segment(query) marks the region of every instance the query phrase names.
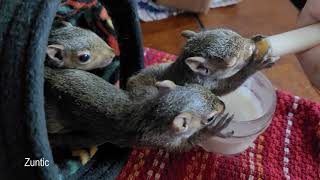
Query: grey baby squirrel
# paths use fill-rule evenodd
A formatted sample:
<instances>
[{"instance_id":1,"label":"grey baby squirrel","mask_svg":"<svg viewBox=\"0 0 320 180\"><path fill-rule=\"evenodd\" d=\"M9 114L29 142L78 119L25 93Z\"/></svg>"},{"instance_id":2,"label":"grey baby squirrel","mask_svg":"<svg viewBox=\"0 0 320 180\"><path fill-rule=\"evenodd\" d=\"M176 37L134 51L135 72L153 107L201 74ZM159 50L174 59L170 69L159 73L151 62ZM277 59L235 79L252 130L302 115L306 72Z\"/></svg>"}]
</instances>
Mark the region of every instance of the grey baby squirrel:
<instances>
[{"instance_id":1,"label":"grey baby squirrel","mask_svg":"<svg viewBox=\"0 0 320 180\"><path fill-rule=\"evenodd\" d=\"M177 86L171 81L161 81L155 83L156 90L154 98L141 101L132 101L126 92L105 81L99 77L84 71L73 69L52 69L47 67L45 70L45 93L47 98L46 105L46 115L48 127L50 144L54 147L57 146L72 148L84 148L109 142L122 147L139 146L145 146L160 147L174 151L181 151L186 150L196 145L201 141L214 135L219 135L220 131L226 127L234 116L223 115L225 107L223 102L218 98L208 89L202 86L196 84L183 86Z\"/></svg>"},{"instance_id":2,"label":"grey baby squirrel","mask_svg":"<svg viewBox=\"0 0 320 180\"><path fill-rule=\"evenodd\" d=\"M63 22L56 22L50 33L47 51L46 65L57 68L72 68L84 70L90 70L107 66L111 63L115 55L114 50L108 46L106 42L93 32L79 27L74 26L67 22L61 21Z\"/></svg>"},{"instance_id":3,"label":"grey baby squirrel","mask_svg":"<svg viewBox=\"0 0 320 180\"><path fill-rule=\"evenodd\" d=\"M187 41L175 62L169 63L165 63L152 66L143 70L139 73L129 79L126 87L131 93L131 98L142 99L152 97L152 89L157 81L170 80L179 85L192 84L200 84L210 89L214 94L219 96L231 92L241 85L246 79L259 70L273 66L273 59L267 59L266 56L258 57L258 53L255 47L255 42L261 40L262 36L256 36L251 39L245 38L233 31L228 29L214 29L197 33L192 31L187 30L182 32L182 35L187 38Z\"/></svg>"}]
</instances>

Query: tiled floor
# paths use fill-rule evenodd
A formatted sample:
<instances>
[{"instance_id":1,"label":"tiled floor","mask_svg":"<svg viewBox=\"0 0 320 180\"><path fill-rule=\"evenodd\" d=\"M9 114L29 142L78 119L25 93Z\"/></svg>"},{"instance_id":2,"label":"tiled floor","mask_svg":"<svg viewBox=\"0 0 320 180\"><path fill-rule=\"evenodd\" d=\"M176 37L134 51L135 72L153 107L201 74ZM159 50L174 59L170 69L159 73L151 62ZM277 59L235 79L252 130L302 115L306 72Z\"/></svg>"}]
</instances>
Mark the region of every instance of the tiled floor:
<instances>
[{"instance_id":1,"label":"tiled floor","mask_svg":"<svg viewBox=\"0 0 320 180\"><path fill-rule=\"evenodd\" d=\"M204 28L208 29L218 27L228 27L238 32L244 36L249 37L255 34L259 34L270 35L286 31L294 28L295 22L298 12L288 0L243 0L240 4L233 6L223 8L213 9L208 12L208 14L198 15L187 14L174 17L159 21L146 23L142 23L142 28L145 46L161 50L175 54L178 54L180 49L185 42L184 38L180 35L180 31L187 29L198 31ZM276 88L282 89L290 92L293 94L320 102L320 95L312 86L306 77L301 68L298 61L294 55L286 55L281 58L273 68L263 71L273 83Z\"/></svg>"}]
</instances>

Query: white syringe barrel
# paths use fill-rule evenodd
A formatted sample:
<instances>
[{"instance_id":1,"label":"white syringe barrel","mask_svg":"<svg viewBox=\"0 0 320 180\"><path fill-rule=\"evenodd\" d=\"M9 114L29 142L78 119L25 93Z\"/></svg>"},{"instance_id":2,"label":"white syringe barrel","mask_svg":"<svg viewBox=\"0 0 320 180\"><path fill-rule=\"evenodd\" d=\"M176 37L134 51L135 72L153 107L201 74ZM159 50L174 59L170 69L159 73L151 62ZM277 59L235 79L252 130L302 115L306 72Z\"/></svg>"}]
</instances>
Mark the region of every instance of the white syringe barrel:
<instances>
[{"instance_id":1,"label":"white syringe barrel","mask_svg":"<svg viewBox=\"0 0 320 180\"><path fill-rule=\"evenodd\" d=\"M320 44L320 23L316 24L315 24L294 30L279 34L267 37L265 39L269 45L271 49L270 55L273 56L279 56L292 53L297 53L308 49Z\"/></svg>"}]
</instances>

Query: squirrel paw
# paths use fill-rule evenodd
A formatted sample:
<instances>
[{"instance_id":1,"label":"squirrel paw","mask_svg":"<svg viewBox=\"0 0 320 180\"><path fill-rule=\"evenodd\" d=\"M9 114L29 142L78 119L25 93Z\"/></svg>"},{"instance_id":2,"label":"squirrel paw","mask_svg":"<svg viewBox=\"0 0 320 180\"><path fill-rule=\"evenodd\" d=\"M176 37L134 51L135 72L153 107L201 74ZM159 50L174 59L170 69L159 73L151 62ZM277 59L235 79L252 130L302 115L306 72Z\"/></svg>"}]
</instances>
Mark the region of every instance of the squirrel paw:
<instances>
[{"instance_id":1,"label":"squirrel paw","mask_svg":"<svg viewBox=\"0 0 320 180\"><path fill-rule=\"evenodd\" d=\"M257 42L267 37L267 36L259 34L255 35L251 38L254 42Z\"/></svg>"},{"instance_id":2,"label":"squirrel paw","mask_svg":"<svg viewBox=\"0 0 320 180\"><path fill-rule=\"evenodd\" d=\"M281 57L277 56L275 57L270 55L271 53L271 49L269 48L266 53L262 56L263 57L258 59L254 58L253 59L253 60L252 64L256 70L261 70L263 69L272 67L275 63L275 61L279 59Z\"/></svg>"},{"instance_id":3,"label":"squirrel paw","mask_svg":"<svg viewBox=\"0 0 320 180\"><path fill-rule=\"evenodd\" d=\"M227 127L233 119L234 117L234 115L229 116L229 113L228 113L223 116L218 116L213 120L218 122L213 125L213 124L207 127L209 131L212 135L217 135L215 136L223 137L232 136L233 132L234 131L224 134L220 132Z\"/></svg>"},{"instance_id":4,"label":"squirrel paw","mask_svg":"<svg viewBox=\"0 0 320 180\"><path fill-rule=\"evenodd\" d=\"M271 49L269 48L266 54L264 55L260 64L261 64L260 67L261 69L273 67L272 66L276 63L274 62L280 58L278 55L277 57L270 56Z\"/></svg>"},{"instance_id":5,"label":"squirrel paw","mask_svg":"<svg viewBox=\"0 0 320 180\"><path fill-rule=\"evenodd\" d=\"M253 62L249 64L256 70L261 70L263 69L272 67L276 60L277 60L281 57L276 56L278 57L271 56L271 49L270 47L266 47L268 48L262 55L260 54L259 56L259 49L256 49L252 60ZM260 41L267 37L267 36L262 35L258 34L259 35L256 35L251 38L255 43Z\"/></svg>"},{"instance_id":6,"label":"squirrel paw","mask_svg":"<svg viewBox=\"0 0 320 180\"><path fill-rule=\"evenodd\" d=\"M234 131L232 130L224 133L220 132L216 134L217 137L226 138L228 138L234 135Z\"/></svg>"}]
</instances>

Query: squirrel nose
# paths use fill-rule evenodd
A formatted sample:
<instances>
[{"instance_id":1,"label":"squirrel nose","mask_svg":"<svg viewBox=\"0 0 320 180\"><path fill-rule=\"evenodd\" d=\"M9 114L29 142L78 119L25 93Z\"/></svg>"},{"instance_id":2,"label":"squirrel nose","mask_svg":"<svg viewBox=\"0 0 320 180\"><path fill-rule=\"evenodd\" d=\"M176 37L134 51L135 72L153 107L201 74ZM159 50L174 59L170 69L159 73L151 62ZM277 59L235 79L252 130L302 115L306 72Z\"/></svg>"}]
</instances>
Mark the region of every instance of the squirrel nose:
<instances>
[{"instance_id":1,"label":"squirrel nose","mask_svg":"<svg viewBox=\"0 0 320 180\"><path fill-rule=\"evenodd\" d=\"M113 59L115 56L115 54L113 53L110 55L109 55L108 59Z\"/></svg>"},{"instance_id":2,"label":"squirrel nose","mask_svg":"<svg viewBox=\"0 0 320 180\"><path fill-rule=\"evenodd\" d=\"M217 103L215 108L218 113L224 113L225 109L226 109L225 104L222 100L218 99L218 103Z\"/></svg>"},{"instance_id":3,"label":"squirrel nose","mask_svg":"<svg viewBox=\"0 0 320 180\"><path fill-rule=\"evenodd\" d=\"M108 51L108 57L109 59L113 59L115 56L115 50L113 48L109 48Z\"/></svg>"},{"instance_id":4,"label":"squirrel nose","mask_svg":"<svg viewBox=\"0 0 320 180\"><path fill-rule=\"evenodd\" d=\"M114 53L115 55L115 50L114 49L110 47L110 49L109 49L113 55Z\"/></svg>"}]
</instances>

